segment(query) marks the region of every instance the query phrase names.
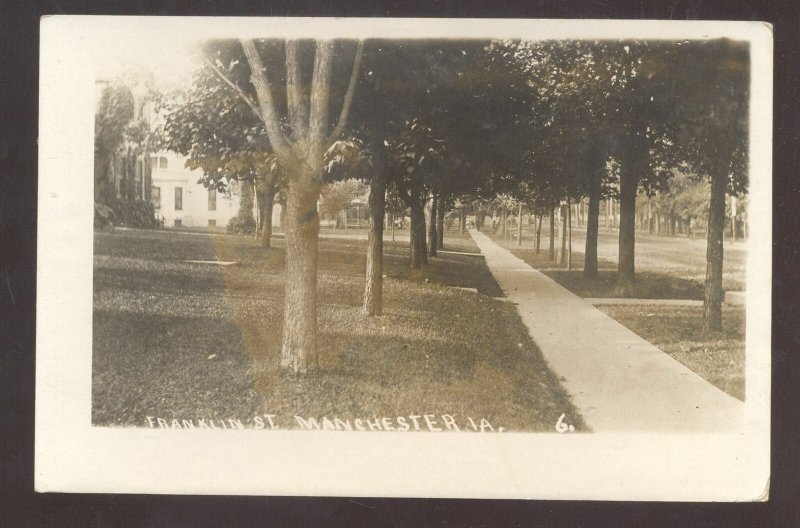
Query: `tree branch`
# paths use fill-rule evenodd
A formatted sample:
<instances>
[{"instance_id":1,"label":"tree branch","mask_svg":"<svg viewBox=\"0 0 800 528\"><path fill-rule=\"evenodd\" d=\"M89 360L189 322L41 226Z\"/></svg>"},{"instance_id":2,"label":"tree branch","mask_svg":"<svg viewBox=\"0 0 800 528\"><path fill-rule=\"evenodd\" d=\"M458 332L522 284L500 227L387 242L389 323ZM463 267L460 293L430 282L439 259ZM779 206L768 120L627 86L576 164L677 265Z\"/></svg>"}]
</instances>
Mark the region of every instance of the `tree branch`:
<instances>
[{"instance_id":1,"label":"tree branch","mask_svg":"<svg viewBox=\"0 0 800 528\"><path fill-rule=\"evenodd\" d=\"M201 53L201 56L203 60L215 73L223 82L236 91L240 98L248 105L259 120L263 122L263 119L258 108L246 93L235 83L228 79L226 75L213 64L213 62Z\"/></svg>"},{"instance_id":2,"label":"tree branch","mask_svg":"<svg viewBox=\"0 0 800 528\"><path fill-rule=\"evenodd\" d=\"M354 95L362 57L364 41L359 39L357 46L353 68L341 112L336 126L334 130L331 134L328 141L329 143L336 140L341 134L347 122Z\"/></svg>"},{"instance_id":3,"label":"tree branch","mask_svg":"<svg viewBox=\"0 0 800 528\"><path fill-rule=\"evenodd\" d=\"M261 111L262 120L274 152L286 162L292 162L294 158L290 142L280 128L268 78L267 73L257 49L255 43L252 39L240 40L246 58L251 69L251 82L256 90Z\"/></svg>"},{"instance_id":4,"label":"tree branch","mask_svg":"<svg viewBox=\"0 0 800 528\"><path fill-rule=\"evenodd\" d=\"M300 66L298 60L298 41L293 39L287 39L285 43L287 75L286 81L287 85L287 103L289 116L292 126L295 140L300 141L306 137L308 125L308 111L303 98L302 89L302 82Z\"/></svg>"},{"instance_id":5,"label":"tree branch","mask_svg":"<svg viewBox=\"0 0 800 528\"><path fill-rule=\"evenodd\" d=\"M313 72L313 77L310 98L310 111L308 140L312 149L318 149L324 152L328 146L326 134L329 122L329 109L330 81L332 66L332 60L334 45L332 40L317 41Z\"/></svg>"}]
</instances>

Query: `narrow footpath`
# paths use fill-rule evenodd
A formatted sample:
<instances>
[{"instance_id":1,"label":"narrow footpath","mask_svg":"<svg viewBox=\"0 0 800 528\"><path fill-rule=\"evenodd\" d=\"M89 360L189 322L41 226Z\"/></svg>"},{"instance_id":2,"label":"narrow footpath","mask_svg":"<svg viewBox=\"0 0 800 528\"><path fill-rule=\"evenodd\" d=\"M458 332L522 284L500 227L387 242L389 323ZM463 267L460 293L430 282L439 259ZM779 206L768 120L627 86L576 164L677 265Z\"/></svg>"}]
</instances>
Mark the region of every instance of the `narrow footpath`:
<instances>
[{"instance_id":1,"label":"narrow footpath","mask_svg":"<svg viewBox=\"0 0 800 528\"><path fill-rule=\"evenodd\" d=\"M595 432L639 431L644 432L711 432L740 430L745 405L711 384L659 349L495 243L487 236L473 229L470 234L484 255L489 268L510 302L514 303L531 336L573 400L591 430Z\"/></svg>"}]
</instances>

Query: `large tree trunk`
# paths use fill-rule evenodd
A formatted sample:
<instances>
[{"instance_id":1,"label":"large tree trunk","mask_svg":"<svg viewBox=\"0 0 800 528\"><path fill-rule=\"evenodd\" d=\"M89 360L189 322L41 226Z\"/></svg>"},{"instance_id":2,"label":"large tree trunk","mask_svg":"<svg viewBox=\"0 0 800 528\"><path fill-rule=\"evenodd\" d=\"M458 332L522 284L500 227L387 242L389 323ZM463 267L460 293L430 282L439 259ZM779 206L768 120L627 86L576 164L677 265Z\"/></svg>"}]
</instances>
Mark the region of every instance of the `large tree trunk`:
<instances>
[{"instance_id":1,"label":"large tree trunk","mask_svg":"<svg viewBox=\"0 0 800 528\"><path fill-rule=\"evenodd\" d=\"M543 215L539 214L538 217L538 223L536 229L536 237L535 250L535 254L540 254L541 229L542 225Z\"/></svg>"},{"instance_id":2,"label":"large tree trunk","mask_svg":"<svg viewBox=\"0 0 800 528\"><path fill-rule=\"evenodd\" d=\"M635 219L636 197L640 173L645 164L637 159L637 163L625 163L622 168L620 180L620 200L619 247L617 282L618 294L623 297L633 297L635 293ZM638 158L644 155L636 152L633 157Z\"/></svg>"},{"instance_id":3,"label":"large tree trunk","mask_svg":"<svg viewBox=\"0 0 800 528\"><path fill-rule=\"evenodd\" d=\"M422 264L426 263L425 232L424 234L425 224L424 209L417 194L412 192L410 207L410 215L411 219L410 232L410 260L412 269L420 269Z\"/></svg>"},{"instance_id":4,"label":"large tree trunk","mask_svg":"<svg viewBox=\"0 0 800 528\"><path fill-rule=\"evenodd\" d=\"M445 208L445 197L443 192L440 192L438 199L436 222L436 232L437 236L436 241L436 245L437 249L444 250L444 238Z\"/></svg>"},{"instance_id":5,"label":"large tree trunk","mask_svg":"<svg viewBox=\"0 0 800 528\"><path fill-rule=\"evenodd\" d=\"M598 253L599 222L601 193L601 184L599 176L594 178L590 181L587 226L585 250L584 276L588 278L595 278L598 274Z\"/></svg>"},{"instance_id":6,"label":"large tree trunk","mask_svg":"<svg viewBox=\"0 0 800 528\"><path fill-rule=\"evenodd\" d=\"M437 256L438 238L437 230L438 224L437 220L438 216L438 201L439 193L434 192L431 200L430 217L428 228L428 251L429 255L434 257Z\"/></svg>"},{"instance_id":7,"label":"large tree trunk","mask_svg":"<svg viewBox=\"0 0 800 528\"><path fill-rule=\"evenodd\" d=\"M466 231L466 212L463 206L460 212L460 231L463 235Z\"/></svg>"},{"instance_id":8,"label":"large tree trunk","mask_svg":"<svg viewBox=\"0 0 800 528\"><path fill-rule=\"evenodd\" d=\"M555 206L551 206L550 210L549 221L549 260L554 260L555 256Z\"/></svg>"},{"instance_id":9,"label":"large tree trunk","mask_svg":"<svg viewBox=\"0 0 800 528\"><path fill-rule=\"evenodd\" d=\"M302 182L292 182L288 191L285 232L286 236L286 282L281 366L297 373L303 373L318 367L318 359L316 343L317 331L317 313L316 298L317 276L317 246L319 230L319 219L317 211L317 202L319 195L319 185Z\"/></svg>"},{"instance_id":10,"label":"large tree trunk","mask_svg":"<svg viewBox=\"0 0 800 528\"><path fill-rule=\"evenodd\" d=\"M722 304L723 298L722 281L723 259L723 241L725 221L725 195L727 183L727 175L724 171L718 174L714 174L711 179L711 189L708 224L707 247L707 265L705 285L703 331L718 331L722 329Z\"/></svg>"},{"instance_id":11,"label":"large tree trunk","mask_svg":"<svg viewBox=\"0 0 800 528\"><path fill-rule=\"evenodd\" d=\"M383 238L385 209L386 177L384 168L384 143L383 134L377 130L373 130L369 147L372 153L373 169L368 199L369 215L368 245L364 299L362 311L369 316L382 316L383 256Z\"/></svg>"},{"instance_id":12,"label":"large tree trunk","mask_svg":"<svg viewBox=\"0 0 800 528\"><path fill-rule=\"evenodd\" d=\"M568 206L561 205L560 212L562 226L561 237L561 246L556 264L560 265L565 262L566 258L567 242L567 210Z\"/></svg>"},{"instance_id":13,"label":"large tree trunk","mask_svg":"<svg viewBox=\"0 0 800 528\"><path fill-rule=\"evenodd\" d=\"M567 200L567 230L568 234L567 255L567 269L572 270L572 206Z\"/></svg>"},{"instance_id":14,"label":"large tree trunk","mask_svg":"<svg viewBox=\"0 0 800 528\"><path fill-rule=\"evenodd\" d=\"M267 248L271 247L271 239L273 226L272 221L274 202L276 191L275 185L270 185L263 194L262 201L262 230L261 237L262 247Z\"/></svg>"}]
</instances>

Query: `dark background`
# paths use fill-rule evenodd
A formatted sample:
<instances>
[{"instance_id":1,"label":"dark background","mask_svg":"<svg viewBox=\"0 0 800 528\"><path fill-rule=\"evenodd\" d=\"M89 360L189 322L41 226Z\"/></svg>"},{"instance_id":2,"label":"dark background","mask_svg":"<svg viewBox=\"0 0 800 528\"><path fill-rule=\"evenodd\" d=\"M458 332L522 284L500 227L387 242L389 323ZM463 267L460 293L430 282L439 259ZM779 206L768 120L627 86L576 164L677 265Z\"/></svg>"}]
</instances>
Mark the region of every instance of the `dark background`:
<instances>
[{"instance_id":1,"label":"dark background","mask_svg":"<svg viewBox=\"0 0 800 528\"><path fill-rule=\"evenodd\" d=\"M0 527L57 526L103 527L284 526L609 526L800 527L798 428L798 358L800 335L797 331L799 250L798 210L799 92L798 47L800 8L796 1L704 1L700 0L632 1L595 0L578 2L566 0L452 1L227 1L132 0L125 2L54 0L0 0L0 258L4 277L0 285ZM392 499L216 497L116 495L34 494L33 484L37 183L37 129L39 17L50 14L318 16L543 18L632 18L710 20L765 20L775 25L773 300L773 419L771 501L759 504L692 504Z\"/></svg>"}]
</instances>

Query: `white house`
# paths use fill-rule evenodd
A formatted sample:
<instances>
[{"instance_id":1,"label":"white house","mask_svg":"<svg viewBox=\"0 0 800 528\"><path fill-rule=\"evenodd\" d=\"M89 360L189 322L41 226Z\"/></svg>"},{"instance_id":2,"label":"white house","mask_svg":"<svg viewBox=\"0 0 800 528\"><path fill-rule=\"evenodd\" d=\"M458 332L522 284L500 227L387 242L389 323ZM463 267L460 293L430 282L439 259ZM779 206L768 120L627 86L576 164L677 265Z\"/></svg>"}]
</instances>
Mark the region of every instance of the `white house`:
<instances>
[{"instance_id":1,"label":"white house","mask_svg":"<svg viewBox=\"0 0 800 528\"><path fill-rule=\"evenodd\" d=\"M170 151L161 151L150 156L150 164L152 172L151 202L154 206L157 215L164 218L164 227L186 227L225 228L229 220L237 214L240 202L240 183L232 182L224 193L208 189L198 181L203 177L200 169L191 170L185 167L185 157ZM280 204L276 203L273 210L273 228L280 227ZM258 219L257 205L254 205L253 217Z\"/></svg>"},{"instance_id":2,"label":"white house","mask_svg":"<svg viewBox=\"0 0 800 528\"><path fill-rule=\"evenodd\" d=\"M239 205L238 192L221 193L205 188L199 181L202 176L202 171L185 168L185 157L169 151L162 151L151 155L150 162L152 173L151 201L158 216L163 217L165 227L225 227L230 219L236 215Z\"/></svg>"}]
</instances>

